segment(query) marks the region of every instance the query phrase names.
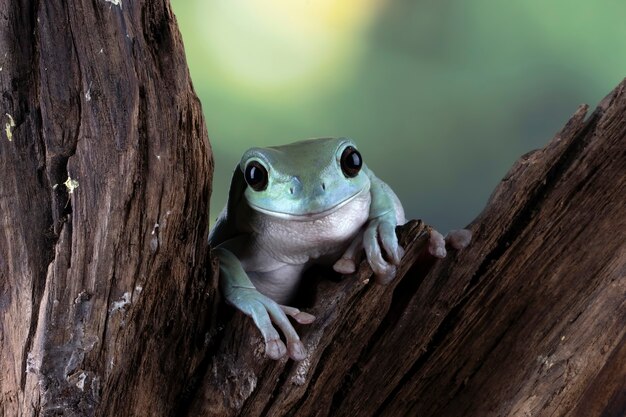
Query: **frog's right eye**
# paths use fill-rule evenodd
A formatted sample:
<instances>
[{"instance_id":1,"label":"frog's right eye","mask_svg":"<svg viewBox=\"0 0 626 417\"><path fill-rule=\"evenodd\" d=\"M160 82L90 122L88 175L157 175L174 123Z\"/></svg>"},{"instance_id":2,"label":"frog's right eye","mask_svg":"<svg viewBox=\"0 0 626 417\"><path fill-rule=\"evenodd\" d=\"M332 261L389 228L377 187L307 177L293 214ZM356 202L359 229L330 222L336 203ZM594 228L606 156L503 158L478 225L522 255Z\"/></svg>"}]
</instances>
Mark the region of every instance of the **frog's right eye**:
<instances>
[{"instance_id":1,"label":"frog's right eye","mask_svg":"<svg viewBox=\"0 0 626 417\"><path fill-rule=\"evenodd\" d=\"M266 189L268 184L268 173L266 168L262 164L257 161L250 161L246 166L244 174L245 174L245 179L248 185L255 191L262 191Z\"/></svg>"}]
</instances>

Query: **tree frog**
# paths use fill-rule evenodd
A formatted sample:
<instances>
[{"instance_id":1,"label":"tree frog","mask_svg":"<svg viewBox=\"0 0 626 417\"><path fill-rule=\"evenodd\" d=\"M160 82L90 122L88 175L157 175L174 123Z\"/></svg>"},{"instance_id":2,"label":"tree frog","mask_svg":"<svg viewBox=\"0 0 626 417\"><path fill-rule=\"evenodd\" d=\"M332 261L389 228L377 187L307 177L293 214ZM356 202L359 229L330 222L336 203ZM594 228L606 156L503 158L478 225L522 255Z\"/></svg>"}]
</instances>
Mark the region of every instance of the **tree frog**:
<instances>
[{"instance_id":1,"label":"tree frog","mask_svg":"<svg viewBox=\"0 0 626 417\"><path fill-rule=\"evenodd\" d=\"M252 318L264 338L266 355L275 360L287 355L294 360L303 360L307 353L288 316L302 324L312 323L314 316L288 305L297 290L304 271L313 264L332 265L337 272L347 274L354 272L363 250L379 282L387 283L394 277L403 252L395 233L396 226L406 222L403 208L396 194L367 167L353 140L346 138L320 138L267 148L251 148L245 152L233 175L227 204L208 237L220 265L220 287L227 302ZM436 257L446 257L445 240L437 231L430 235L429 252ZM453 235L452 243L460 248L470 242L467 230ZM285 346L274 326L281 330L287 340Z\"/></svg>"}]
</instances>

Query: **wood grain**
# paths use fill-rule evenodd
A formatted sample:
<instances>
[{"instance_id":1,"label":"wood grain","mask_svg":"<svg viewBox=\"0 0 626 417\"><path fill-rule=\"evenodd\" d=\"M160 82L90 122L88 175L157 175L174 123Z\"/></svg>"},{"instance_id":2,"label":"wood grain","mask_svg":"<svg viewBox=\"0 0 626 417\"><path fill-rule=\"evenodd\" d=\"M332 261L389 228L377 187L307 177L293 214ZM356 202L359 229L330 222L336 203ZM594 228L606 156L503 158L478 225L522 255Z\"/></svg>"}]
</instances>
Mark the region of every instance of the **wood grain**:
<instances>
[{"instance_id":1,"label":"wood grain","mask_svg":"<svg viewBox=\"0 0 626 417\"><path fill-rule=\"evenodd\" d=\"M166 1L65 1L1 1L0 49L4 55L0 74L3 125L14 118L11 141L4 130L0 142L0 157L3 174L0 180L2 227L0 235L0 416L81 416L170 415L185 392L186 382L203 356L215 290L208 260L207 237L212 158L200 105L193 91L175 19ZM79 185L72 193L64 184L69 177Z\"/></svg>"}]
</instances>

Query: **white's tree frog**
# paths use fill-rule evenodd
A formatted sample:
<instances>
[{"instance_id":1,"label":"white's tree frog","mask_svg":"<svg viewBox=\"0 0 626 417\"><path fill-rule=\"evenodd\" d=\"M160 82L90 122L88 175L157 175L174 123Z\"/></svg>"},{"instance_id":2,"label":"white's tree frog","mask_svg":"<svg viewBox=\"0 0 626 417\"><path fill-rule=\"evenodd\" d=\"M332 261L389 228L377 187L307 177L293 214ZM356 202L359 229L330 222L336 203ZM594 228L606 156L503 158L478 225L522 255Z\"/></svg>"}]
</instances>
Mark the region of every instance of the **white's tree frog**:
<instances>
[{"instance_id":1,"label":"white's tree frog","mask_svg":"<svg viewBox=\"0 0 626 417\"><path fill-rule=\"evenodd\" d=\"M319 138L268 148L252 148L245 152L233 176L227 205L220 215L208 238L220 263L220 286L227 302L252 318L264 338L266 355L276 360L288 354L294 361L306 358L306 351L288 316L303 324L312 323L314 316L287 305L295 294L304 271L313 264L331 264L336 271L346 274L354 272L363 250L379 282L386 283L394 277L403 252L396 237L395 227L406 222L402 206L396 194L366 166L354 142L346 138ZM430 235L429 252L436 257L446 257L445 242L441 234L434 232ZM448 242L459 248L467 245L471 236L468 231L456 231ZM280 329L286 338L286 347L274 326Z\"/></svg>"}]
</instances>

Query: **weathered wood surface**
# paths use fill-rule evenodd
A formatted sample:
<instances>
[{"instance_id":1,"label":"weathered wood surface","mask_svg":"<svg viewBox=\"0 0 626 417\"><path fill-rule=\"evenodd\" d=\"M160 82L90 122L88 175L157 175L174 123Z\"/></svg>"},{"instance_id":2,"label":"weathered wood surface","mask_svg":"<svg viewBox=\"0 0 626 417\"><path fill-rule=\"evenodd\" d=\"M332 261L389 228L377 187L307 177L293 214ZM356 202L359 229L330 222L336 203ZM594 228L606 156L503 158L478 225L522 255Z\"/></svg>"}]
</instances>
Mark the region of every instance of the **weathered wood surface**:
<instances>
[{"instance_id":1,"label":"weathered wood surface","mask_svg":"<svg viewBox=\"0 0 626 417\"><path fill-rule=\"evenodd\" d=\"M626 94L624 82L590 116L582 106L547 147L523 156L497 187L482 214L469 226L475 237L469 248L434 264L424 256L421 224L411 223L400 233L407 250L400 272L401 278L385 288L369 282L371 271L363 264L357 274L340 282L324 282L310 311L319 317L313 325L299 327L311 355L302 363L265 361L261 339L249 321L238 314L224 325L213 344L204 382L197 391L192 415L231 416L463 416L467 417L504 416L626 416Z\"/></svg>"},{"instance_id":2,"label":"weathered wood surface","mask_svg":"<svg viewBox=\"0 0 626 417\"><path fill-rule=\"evenodd\" d=\"M177 26L167 1L1 0L2 20L0 27L0 83L2 90L2 117L0 197L0 416L169 416L185 396L188 381L204 354L215 282L206 270L208 221L207 213L212 173L211 155L199 101L193 91ZM71 195L64 184L69 176L79 184Z\"/></svg>"},{"instance_id":3,"label":"weathered wood surface","mask_svg":"<svg viewBox=\"0 0 626 417\"><path fill-rule=\"evenodd\" d=\"M301 363L265 360L261 340L251 321L220 303L208 255L206 214L212 173L211 155L200 107L192 90L175 21L166 1L0 0L4 18L0 36L3 131L0 140L0 215L0 416L282 416L369 416L626 416L626 94L623 82L589 117L582 107L547 147L522 157L496 189L484 212L470 226L476 238L469 248L437 263L423 254L424 224L414 222L403 228L401 238L407 250L398 280L385 287L375 285L365 264L354 276L320 282L310 310L318 321L299 328L311 356ZM71 195L65 183L69 176L79 183Z\"/></svg>"}]
</instances>

